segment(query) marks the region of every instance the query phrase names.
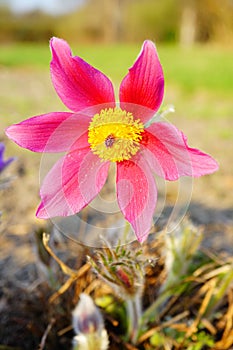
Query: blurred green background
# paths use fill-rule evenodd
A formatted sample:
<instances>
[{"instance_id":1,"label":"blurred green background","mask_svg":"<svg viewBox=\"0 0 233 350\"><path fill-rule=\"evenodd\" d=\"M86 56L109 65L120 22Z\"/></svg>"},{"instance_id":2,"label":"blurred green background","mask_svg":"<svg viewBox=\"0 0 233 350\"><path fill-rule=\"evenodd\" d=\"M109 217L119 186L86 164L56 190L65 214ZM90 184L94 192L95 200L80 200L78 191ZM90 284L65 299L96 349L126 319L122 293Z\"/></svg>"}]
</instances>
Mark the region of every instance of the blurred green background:
<instances>
[{"instance_id":1,"label":"blurred green background","mask_svg":"<svg viewBox=\"0 0 233 350\"><path fill-rule=\"evenodd\" d=\"M194 193L198 200L211 205L228 207L233 205L232 191L233 185L233 164L231 154L233 141L233 0L70 0L0 0L0 122L1 126L0 139L5 139L3 129L9 125L34 115L53 111L66 110L53 90L49 74L50 53L48 43L52 36L62 37L69 42L75 55L79 55L111 78L116 88L139 53L143 40L150 39L156 43L164 71L166 87L163 105L171 104L175 106L176 112L167 118L187 135L191 146L200 148L214 156L220 162L220 170L216 174L195 180L196 186ZM7 141L8 154L17 154L30 164L39 163L39 158ZM35 169L28 169L29 176L35 177Z\"/></svg>"}]
</instances>

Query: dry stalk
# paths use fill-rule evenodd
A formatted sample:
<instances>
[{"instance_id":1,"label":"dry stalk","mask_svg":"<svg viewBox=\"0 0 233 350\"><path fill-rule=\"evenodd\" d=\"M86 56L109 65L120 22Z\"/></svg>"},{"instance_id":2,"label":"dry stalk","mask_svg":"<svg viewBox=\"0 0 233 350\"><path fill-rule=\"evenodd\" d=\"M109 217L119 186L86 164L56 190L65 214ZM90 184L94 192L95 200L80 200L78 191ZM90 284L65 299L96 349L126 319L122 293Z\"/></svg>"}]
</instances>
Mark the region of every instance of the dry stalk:
<instances>
[{"instance_id":1,"label":"dry stalk","mask_svg":"<svg viewBox=\"0 0 233 350\"><path fill-rule=\"evenodd\" d=\"M43 235L43 243L45 248L48 252L58 264L62 270L64 274L68 275L69 277L67 281L62 285L60 289L49 298L49 302L52 303L61 295L67 290L68 290L73 283L78 279L82 277L90 270L91 266L88 262L84 265L77 271L70 268L63 262L59 259L57 255L53 252L49 245L49 241L50 235L45 233Z\"/></svg>"}]
</instances>

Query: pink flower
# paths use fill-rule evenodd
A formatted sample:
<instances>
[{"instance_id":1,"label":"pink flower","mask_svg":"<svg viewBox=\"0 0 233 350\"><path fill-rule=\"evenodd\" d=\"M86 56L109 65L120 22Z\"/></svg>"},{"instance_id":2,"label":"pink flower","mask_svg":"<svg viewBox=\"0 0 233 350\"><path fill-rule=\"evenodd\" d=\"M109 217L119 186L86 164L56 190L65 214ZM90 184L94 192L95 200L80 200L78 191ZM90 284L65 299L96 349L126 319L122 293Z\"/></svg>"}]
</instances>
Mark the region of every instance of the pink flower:
<instances>
[{"instance_id":1,"label":"pink flower","mask_svg":"<svg viewBox=\"0 0 233 350\"><path fill-rule=\"evenodd\" d=\"M174 126L163 121L151 123L147 123L159 108L162 102L164 91L164 78L162 68L154 44L150 41L145 41L138 57L128 73L121 82L119 96L119 106L116 105L112 83L105 75L87 63L79 57L73 57L69 46L63 39L52 38L50 44L52 53L51 70L51 76L53 84L61 100L73 112L54 112L34 117L9 127L6 132L8 136L20 146L36 152L67 152L64 156L56 163L45 178L40 191L41 202L36 214L40 218L48 218L58 216L67 216L75 214L85 207L101 190L107 178L110 162L116 162L116 180L118 204L126 220L130 222L139 241L144 242L152 225L152 217L156 206L157 196L157 190L153 175L155 173L167 180L176 180L181 176L188 176L197 177L214 172L218 167L216 161L208 155L194 148L190 148L184 135Z\"/></svg>"}]
</instances>

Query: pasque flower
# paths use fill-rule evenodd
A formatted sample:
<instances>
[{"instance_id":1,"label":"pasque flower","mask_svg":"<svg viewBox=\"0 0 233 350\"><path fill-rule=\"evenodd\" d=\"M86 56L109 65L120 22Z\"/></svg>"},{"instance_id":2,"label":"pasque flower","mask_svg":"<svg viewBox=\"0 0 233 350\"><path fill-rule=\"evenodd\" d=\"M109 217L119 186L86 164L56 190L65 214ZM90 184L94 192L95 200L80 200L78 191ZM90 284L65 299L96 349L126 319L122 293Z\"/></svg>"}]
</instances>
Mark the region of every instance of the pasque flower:
<instances>
[{"instance_id":1,"label":"pasque flower","mask_svg":"<svg viewBox=\"0 0 233 350\"><path fill-rule=\"evenodd\" d=\"M109 342L107 333L104 327L104 321L101 313L99 309L95 305L92 299L89 295L82 293L80 296L80 300L79 302L73 311L72 315L73 323L73 328L76 334L76 335L73 339L73 350L104 350L108 349Z\"/></svg>"},{"instance_id":2,"label":"pasque flower","mask_svg":"<svg viewBox=\"0 0 233 350\"><path fill-rule=\"evenodd\" d=\"M73 215L78 212L88 204L101 190L106 180L110 163L116 162L116 188L119 207L125 218L132 226L139 242L145 241L152 224L152 217L156 206L157 196L157 190L153 175L155 173L167 180L176 180L181 176L189 176L196 177L214 172L218 166L214 159L199 150L189 147L185 136L174 125L161 121L148 123L158 110L162 102L164 91L164 78L162 68L154 44L150 41L145 41L141 51L135 62L120 84L119 95L119 103L116 103L112 83L105 75L80 58L72 55L69 45L62 39L52 38L50 44L52 53L51 70L51 76L53 84L61 100L72 112L54 112L33 117L18 124L10 126L6 132L11 139L21 146L36 152L67 152L64 156L56 163L45 178L40 191L41 203L37 211L37 217L42 218Z\"/></svg>"}]
</instances>

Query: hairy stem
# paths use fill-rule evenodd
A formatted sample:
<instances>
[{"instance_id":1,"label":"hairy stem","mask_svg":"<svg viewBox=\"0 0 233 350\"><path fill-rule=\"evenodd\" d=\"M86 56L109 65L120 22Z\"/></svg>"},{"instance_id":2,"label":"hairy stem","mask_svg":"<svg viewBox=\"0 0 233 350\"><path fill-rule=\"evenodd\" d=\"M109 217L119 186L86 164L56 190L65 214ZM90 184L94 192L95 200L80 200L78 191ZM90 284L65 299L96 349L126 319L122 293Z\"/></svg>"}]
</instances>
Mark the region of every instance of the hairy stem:
<instances>
[{"instance_id":1,"label":"hairy stem","mask_svg":"<svg viewBox=\"0 0 233 350\"><path fill-rule=\"evenodd\" d=\"M128 329L128 339L134 344L136 343L138 335L139 324L140 322L142 311L141 299L141 295L138 294L137 293L133 299L129 299L126 301L127 309Z\"/></svg>"}]
</instances>

